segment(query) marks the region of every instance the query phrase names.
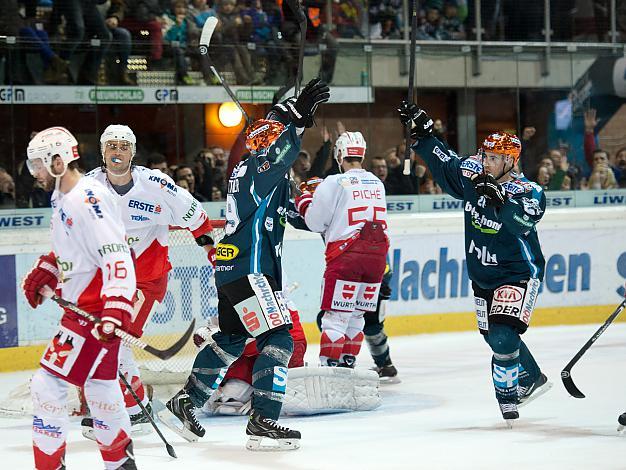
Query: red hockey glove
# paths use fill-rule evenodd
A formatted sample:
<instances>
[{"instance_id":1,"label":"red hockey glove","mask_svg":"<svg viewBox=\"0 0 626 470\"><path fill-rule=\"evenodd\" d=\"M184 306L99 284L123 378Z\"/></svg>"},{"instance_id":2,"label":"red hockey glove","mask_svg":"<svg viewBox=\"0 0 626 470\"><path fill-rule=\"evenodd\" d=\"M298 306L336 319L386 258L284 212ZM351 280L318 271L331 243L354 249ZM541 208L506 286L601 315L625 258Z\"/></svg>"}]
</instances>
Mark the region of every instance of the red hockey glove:
<instances>
[{"instance_id":1,"label":"red hockey glove","mask_svg":"<svg viewBox=\"0 0 626 470\"><path fill-rule=\"evenodd\" d=\"M38 291L45 286L49 286L53 291L56 287L58 282L59 272L54 254L51 251L48 255L41 255L29 273L27 273L22 282L22 287L25 296L30 306L35 308L42 303L43 298Z\"/></svg>"},{"instance_id":2,"label":"red hockey glove","mask_svg":"<svg viewBox=\"0 0 626 470\"><path fill-rule=\"evenodd\" d=\"M306 212L313 199L313 195L308 192L304 192L304 193L296 197L295 202L296 208L301 216L305 217Z\"/></svg>"},{"instance_id":3,"label":"red hockey glove","mask_svg":"<svg viewBox=\"0 0 626 470\"><path fill-rule=\"evenodd\" d=\"M115 336L115 329L118 328L125 330L130 320L133 310L132 303L123 297L111 297L105 299L104 307L101 318L101 322L96 324L92 330L92 333L95 338L103 342L111 341Z\"/></svg>"},{"instance_id":4,"label":"red hockey glove","mask_svg":"<svg viewBox=\"0 0 626 470\"><path fill-rule=\"evenodd\" d=\"M207 252L207 257L209 262L214 269L215 269L216 265L216 251L215 247L211 246L209 250Z\"/></svg>"}]
</instances>

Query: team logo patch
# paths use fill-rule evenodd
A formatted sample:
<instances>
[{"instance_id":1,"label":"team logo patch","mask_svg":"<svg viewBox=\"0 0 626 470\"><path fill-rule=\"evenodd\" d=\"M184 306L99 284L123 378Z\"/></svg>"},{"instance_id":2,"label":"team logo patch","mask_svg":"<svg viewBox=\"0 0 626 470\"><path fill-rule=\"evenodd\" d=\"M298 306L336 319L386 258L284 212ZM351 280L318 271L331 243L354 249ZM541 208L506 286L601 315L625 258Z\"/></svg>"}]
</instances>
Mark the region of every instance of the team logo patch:
<instances>
[{"instance_id":1,"label":"team logo patch","mask_svg":"<svg viewBox=\"0 0 626 470\"><path fill-rule=\"evenodd\" d=\"M288 370L286 367L278 366L274 366L274 373L272 387L272 391L280 393L285 393L286 389L287 382Z\"/></svg>"},{"instance_id":2,"label":"team logo patch","mask_svg":"<svg viewBox=\"0 0 626 470\"><path fill-rule=\"evenodd\" d=\"M537 200L524 197L522 197L522 202L525 213L531 215L535 215L533 216L539 215L543 212Z\"/></svg>"},{"instance_id":3,"label":"team logo patch","mask_svg":"<svg viewBox=\"0 0 626 470\"><path fill-rule=\"evenodd\" d=\"M446 162L452 159L451 158L446 152L445 152L437 146L435 146L433 150L433 152L442 162Z\"/></svg>"}]
</instances>

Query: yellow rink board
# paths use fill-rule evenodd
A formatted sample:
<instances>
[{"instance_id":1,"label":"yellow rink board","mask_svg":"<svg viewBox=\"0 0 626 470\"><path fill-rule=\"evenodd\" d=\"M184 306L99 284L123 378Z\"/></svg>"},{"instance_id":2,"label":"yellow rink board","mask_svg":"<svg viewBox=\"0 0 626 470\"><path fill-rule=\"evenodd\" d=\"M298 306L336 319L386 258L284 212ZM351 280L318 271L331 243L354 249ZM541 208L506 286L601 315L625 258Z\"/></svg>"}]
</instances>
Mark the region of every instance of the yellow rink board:
<instances>
[{"instance_id":1,"label":"yellow rink board","mask_svg":"<svg viewBox=\"0 0 626 470\"><path fill-rule=\"evenodd\" d=\"M396 316L387 317L385 321L385 330L389 336L409 335L446 332L465 331L476 329L476 318L473 312ZM617 304L592 306L575 306L551 308L539 308L533 313L532 326L572 325L579 324L602 324L615 308ZM0 372L35 369L44 350L45 344L0 349ZM320 335L316 325L312 323L304 323L303 325L308 342L313 343L318 341ZM170 345L177 339L177 335L166 335L160 344ZM151 337L143 337L146 342L151 343ZM625 315L615 321L626 321Z\"/></svg>"}]
</instances>

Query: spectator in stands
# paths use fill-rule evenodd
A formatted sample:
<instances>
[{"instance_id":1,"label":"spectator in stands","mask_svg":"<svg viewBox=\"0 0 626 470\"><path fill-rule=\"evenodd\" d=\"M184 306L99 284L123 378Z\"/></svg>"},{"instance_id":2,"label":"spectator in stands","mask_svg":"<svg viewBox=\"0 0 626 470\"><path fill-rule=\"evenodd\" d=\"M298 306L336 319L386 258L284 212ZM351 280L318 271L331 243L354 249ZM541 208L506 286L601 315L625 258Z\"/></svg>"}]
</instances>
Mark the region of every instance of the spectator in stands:
<instances>
[{"instance_id":1,"label":"spectator in stands","mask_svg":"<svg viewBox=\"0 0 626 470\"><path fill-rule=\"evenodd\" d=\"M152 169L157 169L173 178L173 176L169 171L166 158L163 154L157 153L156 152L149 155L146 161L146 167Z\"/></svg>"},{"instance_id":2,"label":"spectator in stands","mask_svg":"<svg viewBox=\"0 0 626 470\"><path fill-rule=\"evenodd\" d=\"M388 172L387 163L385 159L380 156L376 156L371 160L370 165L370 171L382 181L385 188L386 193L390 195L391 188L387 180Z\"/></svg>"},{"instance_id":3,"label":"spectator in stands","mask_svg":"<svg viewBox=\"0 0 626 470\"><path fill-rule=\"evenodd\" d=\"M15 189L15 184L13 179L9 173L8 173L4 167L0 167L0 207L7 208L11 208L15 207L16 194Z\"/></svg>"},{"instance_id":4,"label":"spectator in stands","mask_svg":"<svg viewBox=\"0 0 626 470\"><path fill-rule=\"evenodd\" d=\"M537 175L535 179L537 183L545 190L548 190L551 182L552 176L548 167L543 164L540 164L537 169Z\"/></svg>"},{"instance_id":5,"label":"spectator in stands","mask_svg":"<svg viewBox=\"0 0 626 470\"><path fill-rule=\"evenodd\" d=\"M15 200L15 204L17 208L37 208L50 207L50 197L51 193L47 193L32 176L26 166L26 160L22 160L17 166L16 171Z\"/></svg>"},{"instance_id":6,"label":"spectator in stands","mask_svg":"<svg viewBox=\"0 0 626 470\"><path fill-rule=\"evenodd\" d=\"M613 168L619 188L626 188L626 146L617 151L615 159L615 164Z\"/></svg>"},{"instance_id":7,"label":"spectator in stands","mask_svg":"<svg viewBox=\"0 0 626 470\"><path fill-rule=\"evenodd\" d=\"M426 10L425 18L422 21L417 30L417 39L422 40L441 40L446 38L445 33L442 27L442 21L439 9L431 7Z\"/></svg>"},{"instance_id":8,"label":"spectator in stands","mask_svg":"<svg viewBox=\"0 0 626 470\"><path fill-rule=\"evenodd\" d=\"M321 57L320 68L318 72L318 77L327 83L331 83L333 78L338 49L338 44L335 38L328 30L323 18L325 18L327 3L325 0L302 0L305 7L307 19L307 28L306 41L317 46L324 45L325 49L318 49ZM285 10L285 4L288 2L283 2L283 13Z\"/></svg>"},{"instance_id":9,"label":"spectator in stands","mask_svg":"<svg viewBox=\"0 0 626 470\"><path fill-rule=\"evenodd\" d=\"M213 188L214 184L213 180L214 156L209 149L203 149L198 153L194 159L194 166L193 170L196 184L195 185L198 193L199 193L208 201L212 201Z\"/></svg>"},{"instance_id":10,"label":"spectator in stands","mask_svg":"<svg viewBox=\"0 0 626 470\"><path fill-rule=\"evenodd\" d=\"M444 38L450 40L464 40L466 37L464 26L458 15L458 9L455 2L446 2L444 8L444 12L442 24L442 27Z\"/></svg>"},{"instance_id":11,"label":"spectator in stands","mask_svg":"<svg viewBox=\"0 0 626 470\"><path fill-rule=\"evenodd\" d=\"M161 18L169 7L169 0L125 0L127 7L126 13L122 22L121 26L127 29L133 34L136 41L142 40L146 41L146 32L150 47L150 60L152 66L160 66L163 54L163 36L161 22Z\"/></svg>"},{"instance_id":12,"label":"spectator in stands","mask_svg":"<svg viewBox=\"0 0 626 470\"><path fill-rule=\"evenodd\" d=\"M200 202L206 202L206 198L202 195L196 191L196 183L194 174L192 168L188 165L184 164L178 166L176 172L176 181L186 181L188 190L192 195L195 198Z\"/></svg>"},{"instance_id":13,"label":"spectator in stands","mask_svg":"<svg viewBox=\"0 0 626 470\"><path fill-rule=\"evenodd\" d=\"M552 179L555 188L560 188L563 184L565 176L570 177L570 184L572 189L579 189L582 172L581 168L577 165L568 163L568 147L565 145L561 145L560 149L552 149L549 153L551 159L552 159L555 169L555 173Z\"/></svg>"},{"instance_id":14,"label":"spectator in stands","mask_svg":"<svg viewBox=\"0 0 626 470\"><path fill-rule=\"evenodd\" d=\"M208 18L216 16L215 10L208 5L207 0L192 0L188 10L189 14L193 19L197 28L202 28Z\"/></svg>"},{"instance_id":15,"label":"spectator in stands","mask_svg":"<svg viewBox=\"0 0 626 470\"><path fill-rule=\"evenodd\" d=\"M414 194L419 194L426 172L426 167L420 164L420 159L411 149L410 154L411 165L409 175L404 175L402 160L404 157L405 145L404 141L392 151L388 152L386 159L388 166L388 173L387 182L389 186L389 195Z\"/></svg>"},{"instance_id":16,"label":"spectator in stands","mask_svg":"<svg viewBox=\"0 0 626 470\"><path fill-rule=\"evenodd\" d=\"M229 161L228 156L223 148L219 146L213 146L206 149L212 155L213 171L213 185L217 187L224 194L226 194L226 188L228 177L231 175L227 175Z\"/></svg>"},{"instance_id":17,"label":"spectator in stands","mask_svg":"<svg viewBox=\"0 0 626 470\"><path fill-rule=\"evenodd\" d=\"M420 194L429 194L431 195L442 194L441 188L436 184L431 176L426 176L423 181L419 189Z\"/></svg>"},{"instance_id":18,"label":"spectator in stands","mask_svg":"<svg viewBox=\"0 0 626 470\"><path fill-rule=\"evenodd\" d=\"M547 169L550 176L551 177L555 176L556 171L553 160L548 156L545 156L540 162L539 166L543 166Z\"/></svg>"},{"instance_id":19,"label":"spectator in stands","mask_svg":"<svg viewBox=\"0 0 626 470\"><path fill-rule=\"evenodd\" d=\"M109 29L112 36L112 43L108 58L107 64L110 71L109 84L127 86L132 86L137 84L130 76L127 67L132 45L132 41L131 34L129 30L120 26L121 21L123 20L126 7L124 0L110 0L104 4L108 4L105 15L105 24Z\"/></svg>"},{"instance_id":20,"label":"spectator in stands","mask_svg":"<svg viewBox=\"0 0 626 470\"><path fill-rule=\"evenodd\" d=\"M593 153L593 157L594 165L588 181L588 189L600 189L605 190L610 189L614 189L618 187L614 173L610 166L607 152L597 148Z\"/></svg>"},{"instance_id":21,"label":"spectator in stands","mask_svg":"<svg viewBox=\"0 0 626 470\"><path fill-rule=\"evenodd\" d=\"M311 168L311 158L309 153L305 150L300 150L297 158L292 167L292 176L297 186L301 183L306 181L309 177L309 172Z\"/></svg>"},{"instance_id":22,"label":"spectator in stands","mask_svg":"<svg viewBox=\"0 0 626 470\"><path fill-rule=\"evenodd\" d=\"M223 196L221 191L217 186L213 186L212 191L212 201L219 201L223 200Z\"/></svg>"},{"instance_id":23,"label":"spectator in stands","mask_svg":"<svg viewBox=\"0 0 626 470\"><path fill-rule=\"evenodd\" d=\"M369 23L369 36L373 39L401 39L400 28L401 24L402 0L371 0L368 5Z\"/></svg>"},{"instance_id":24,"label":"spectator in stands","mask_svg":"<svg viewBox=\"0 0 626 470\"><path fill-rule=\"evenodd\" d=\"M192 25L190 21L187 17L188 12L186 0L174 0L171 13L166 14L169 21L164 29L164 43L169 45L174 58L176 73L176 84L183 85L193 85L193 80L188 73L188 67L185 53L187 46L190 28Z\"/></svg>"},{"instance_id":25,"label":"spectator in stands","mask_svg":"<svg viewBox=\"0 0 626 470\"><path fill-rule=\"evenodd\" d=\"M235 0L219 0L217 16L220 22L219 27L213 35L220 46L220 51L214 59L219 61L221 67L227 64L231 65L238 84L248 85L261 83L261 74L256 75L253 67L249 50L247 49L246 38L250 37L252 33L252 23L251 19L244 21L236 9L236 4Z\"/></svg>"},{"instance_id":26,"label":"spectator in stands","mask_svg":"<svg viewBox=\"0 0 626 470\"><path fill-rule=\"evenodd\" d=\"M332 24L336 27L335 36L342 38L362 38L364 37L360 29L361 17L362 11L360 3L358 1L350 0L332 0Z\"/></svg>"},{"instance_id":27,"label":"spectator in stands","mask_svg":"<svg viewBox=\"0 0 626 470\"><path fill-rule=\"evenodd\" d=\"M99 67L111 44L112 35L103 17L98 8L97 2L90 0L55 0L53 4L53 16L54 20L51 24L53 34L57 32L61 17L65 19L65 40L60 47L59 56L66 61L70 61L81 45L86 52L85 60L79 68L75 83L85 85L95 85L98 78ZM94 38L100 39L99 47L90 46L90 40Z\"/></svg>"}]
</instances>

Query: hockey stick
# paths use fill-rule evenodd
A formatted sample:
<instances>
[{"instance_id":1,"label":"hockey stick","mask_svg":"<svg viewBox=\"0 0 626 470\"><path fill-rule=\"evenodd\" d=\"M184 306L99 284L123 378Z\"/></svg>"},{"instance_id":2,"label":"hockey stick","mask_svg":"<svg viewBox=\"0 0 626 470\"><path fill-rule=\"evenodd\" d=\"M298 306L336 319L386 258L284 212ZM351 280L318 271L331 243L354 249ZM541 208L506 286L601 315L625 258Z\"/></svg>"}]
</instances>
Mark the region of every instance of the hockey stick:
<instances>
[{"instance_id":1,"label":"hockey stick","mask_svg":"<svg viewBox=\"0 0 626 470\"><path fill-rule=\"evenodd\" d=\"M564 368L561 372L561 378L564 386L570 395L576 398L585 398L585 396L575 385L571 376L571 369L579 360L584 354L603 333L622 311L626 306L626 297L613 313L609 316L605 322L594 334L576 354Z\"/></svg>"},{"instance_id":2,"label":"hockey stick","mask_svg":"<svg viewBox=\"0 0 626 470\"><path fill-rule=\"evenodd\" d=\"M174 458L177 458L177 456L172 445L169 444L165 438L156 424L153 418L142 403L140 398L137 395L130 384L124 376L119 370L118 372L119 378L124 384L127 388L140 408L142 412L148 419L160 438L163 442L169 455Z\"/></svg>"},{"instance_id":3,"label":"hockey stick","mask_svg":"<svg viewBox=\"0 0 626 470\"><path fill-rule=\"evenodd\" d=\"M298 65L297 74L295 79L294 92L294 97L298 97L303 76L303 62L307 28L307 19L299 0L286 0L287 4L294 14L298 23L301 37L300 38Z\"/></svg>"},{"instance_id":4,"label":"hockey stick","mask_svg":"<svg viewBox=\"0 0 626 470\"><path fill-rule=\"evenodd\" d=\"M413 103L414 85L415 66L416 58L416 41L417 19L417 0L412 0L410 13L411 17L410 59L409 74L409 81L407 95L407 103ZM411 163L410 158L410 141L411 127L409 122L405 131L405 150L403 162L403 175L410 175L410 167Z\"/></svg>"},{"instance_id":5,"label":"hockey stick","mask_svg":"<svg viewBox=\"0 0 626 470\"><path fill-rule=\"evenodd\" d=\"M202 55L208 55L210 43L213 34L218 22L217 17L209 17L203 26L199 42L199 50ZM225 82L220 74L213 65L210 65L210 69L227 93L233 102L235 103L242 113L246 122L246 126L250 124L250 118L228 84Z\"/></svg>"},{"instance_id":6,"label":"hockey stick","mask_svg":"<svg viewBox=\"0 0 626 470\"><path fill-rule=\"evenodd\" d=\"M143 342L138 338L118 328L114 330L115 335L127 344L134 346L147 352L163 360L167 360L179 352L185 345L193 333L195 326L195 319L193 319L190 325L181 338L175 342L172 346L164 350L160 350ZM72 303L58 296L47 286L40 290L40 294L44 297L49 298L60 306L69 310L94 323L100 323L101 319L97 316L84 311Z\"/></svg>"}]
</instances>

